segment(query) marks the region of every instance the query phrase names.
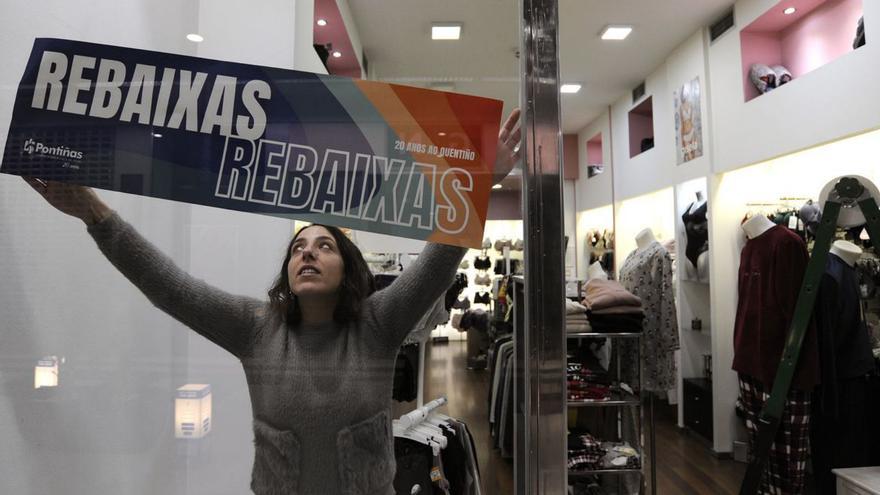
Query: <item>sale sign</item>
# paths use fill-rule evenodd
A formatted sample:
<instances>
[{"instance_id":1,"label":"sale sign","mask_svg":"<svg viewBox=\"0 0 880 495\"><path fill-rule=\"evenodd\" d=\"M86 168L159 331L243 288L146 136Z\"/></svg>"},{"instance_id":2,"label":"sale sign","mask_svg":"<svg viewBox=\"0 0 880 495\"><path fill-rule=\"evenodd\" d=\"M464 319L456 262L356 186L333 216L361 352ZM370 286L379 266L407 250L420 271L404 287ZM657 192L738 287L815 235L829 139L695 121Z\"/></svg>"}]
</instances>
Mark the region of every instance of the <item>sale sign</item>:
<instances>
[{"instance_id":1,"label":"sale sign","mask_svg":"<svg viewBox=\"0 0 880 495\"><path fill-rule=\"evenodd\" d=\"M480 246L487 211L503 102L497 100L384 83L44 37L36 40L17 93L0 172L60 181L201 205L284 217L435 242L472 247Z\"/></svg>"}]
</instances>

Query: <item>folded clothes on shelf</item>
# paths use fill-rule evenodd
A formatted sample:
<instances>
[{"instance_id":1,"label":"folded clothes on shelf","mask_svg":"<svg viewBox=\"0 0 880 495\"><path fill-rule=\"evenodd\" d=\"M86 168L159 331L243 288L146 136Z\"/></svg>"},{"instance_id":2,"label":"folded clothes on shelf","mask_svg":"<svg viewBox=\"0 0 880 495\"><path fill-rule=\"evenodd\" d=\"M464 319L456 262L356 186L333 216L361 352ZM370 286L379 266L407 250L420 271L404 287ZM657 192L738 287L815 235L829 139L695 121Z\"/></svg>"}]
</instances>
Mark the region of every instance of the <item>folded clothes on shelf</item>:
<instances>
[{"instance_id":1,"label":"folded clothes on shelf","mask_svg":"<svg viewBox=\"0 0 880 495\"><path fill-rule=\"evenodd\" d=\"M642 303L640 298L627 291L619 282L611 280L591 279L585 286L585 293L582 303L589 311L593 311L616 307L629 306L641 307Z\"/></svg>"},{"instance_id":2,"label":"folded clothes on shelf","mask_svg":"<svg viewBox=\"0 0 880 495\"><path fill-rule=\"evenodd\" d=\"M566 315L576 315L581 314L585 315L588 308L577 302L567 299L565 300L566 308Z\"/></svg>"},{"instance_id":3,"label":"folded clothes on shelf","mask_svg":"<svg viewBox=\"0 0 880 495\"><path fill-rule=\"evenodd\" d=\"M570 433L568 436L568 468L571 470L584 470L599 469L607 452L601 445L601 442L592 435L588 433Z\"/></svg>"},{"instance_id":4,"label":"folded clothes on shelf","mask_svg":"<svg viewBox=\"0 0 880 495\"><path fill-rule=\"evenodd\" d=\"M602 315L590 314L589 319L590 324L594 332L601 333L614 333L618 332L627 333L637 333L642 331L643 327L644 314L630 314L608 315Z\"/></svg>"},{"instance_id":5,"label":"folded clothes on shelf","mask_svg":"<svg viewBox=\"0 0 880 495\"><path fill-rule=\"evenodd\" d=\"M568 469L586 471L591 470L638 469L642 466L639 453L626 442L603 442L589 432L579 431L573 431L568 433L568 443L567 447L568 457Z\"/></svg>"}]
</instances>

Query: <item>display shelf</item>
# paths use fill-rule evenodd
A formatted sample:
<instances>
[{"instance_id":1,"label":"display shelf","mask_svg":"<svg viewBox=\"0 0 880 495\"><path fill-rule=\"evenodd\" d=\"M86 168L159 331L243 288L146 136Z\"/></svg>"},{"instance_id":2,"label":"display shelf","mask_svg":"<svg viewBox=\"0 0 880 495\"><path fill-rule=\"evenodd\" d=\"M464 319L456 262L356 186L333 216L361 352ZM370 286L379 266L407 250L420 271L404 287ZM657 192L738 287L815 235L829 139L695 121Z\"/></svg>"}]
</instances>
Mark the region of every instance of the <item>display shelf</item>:
<instances>
[{"instance_id":1,"label":"display shelf","mask_svg":"<svg viewBox=\"0 0 880 495\"><path fill-rule=\"evenodd\" d=\"M610 400L591 400L587 399L583 400L571 400L567 401L568 407L590 407L613 406L636 406L642 404L638 396L624 392L612 392Z\"/></svg>"},{"instance_id":2,"label":"display shelf","mask_svg":"<svg viewBox=\"0 0 880 495\"><path fill-rule=\"evenodd\" d=\"M567 334L567 338L636 338L640 337L641 333L610 333L588 332L572 332Z\"/></svg>"},{"instance_id":3,"label":"display shelf","mask_svg":"<svg viewBox=\"0 0 880 495\"><path fill-rule=\"evenodd\" d=\"M653 100L652 96L649 96L640 103L631 109L628 114L629 132L629 149L631 158L654 148L654 123Z\"/></svg>"},{"instance_id":4,"label":"display shelf","mask_svg":"<svg viewBox=\"0 0 880 495\"><path fill-rule=\"evenodd\" d=\"M859 18L863 15L862 0L786 0L769 9L740 31L742 62L743 95L746 102L762 95L750 79L751 64L761 64L768 67L781 66L789 72L787 77L794 80L837 59L855 49L853 45ZM778 73L771 76L777 89L771 91L778 91L786 82L782 84ZM794 12L787 14L785 7L793 8Z\"/></svg>"},{"instance_id":5,"label":"display shelf","mask_svg":"<svg viewBox=\"0 0 880 495\"><path fill-rule=\"evenodd\" d=\"M615 468L606 468L608 469L588 470L569 470L568 473L569 476L586 476L602 474L627 473L640 473L642 472L641 468L623 468L619 469Z\"/></svg>"}]
</instances>

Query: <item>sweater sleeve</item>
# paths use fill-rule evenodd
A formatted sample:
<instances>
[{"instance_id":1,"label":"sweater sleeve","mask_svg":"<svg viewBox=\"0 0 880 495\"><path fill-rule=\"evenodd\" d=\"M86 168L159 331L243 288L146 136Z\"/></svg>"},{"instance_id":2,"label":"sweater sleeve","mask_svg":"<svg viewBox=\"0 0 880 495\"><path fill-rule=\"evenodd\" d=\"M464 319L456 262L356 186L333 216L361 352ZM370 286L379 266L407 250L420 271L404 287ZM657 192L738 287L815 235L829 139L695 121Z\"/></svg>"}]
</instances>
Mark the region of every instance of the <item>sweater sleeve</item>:
<instances>
[{"instance_id":1,"label":"sweater sleeve","mask_svg":"<svg viewBox=\"0 0 880 495\"><path fill-rule=\"evenodd\" d=\"M398 348L412 328L437 299L442 296L452 283L458 266L466 251L466 248L432 243L428 243L417 259L388 287L371 295L365 302L365 316L369 322L369 326L380 346L390 349Z\"/></svg>"},{"instance_id":2,"label":"sweater sleeve","mask_svg":"<svg viewBox=\"0 0 880 495\"><path fill-rule=\"evenodd\" d=\"M250 349L255 331L257 314L263 304L254 299L231 295L189 275L136 231L132 226L115 213L100 223L89 226L88 230L101 251L116 268L144 294L155 306L240 359Z\"/></svg>"}]
</instances>

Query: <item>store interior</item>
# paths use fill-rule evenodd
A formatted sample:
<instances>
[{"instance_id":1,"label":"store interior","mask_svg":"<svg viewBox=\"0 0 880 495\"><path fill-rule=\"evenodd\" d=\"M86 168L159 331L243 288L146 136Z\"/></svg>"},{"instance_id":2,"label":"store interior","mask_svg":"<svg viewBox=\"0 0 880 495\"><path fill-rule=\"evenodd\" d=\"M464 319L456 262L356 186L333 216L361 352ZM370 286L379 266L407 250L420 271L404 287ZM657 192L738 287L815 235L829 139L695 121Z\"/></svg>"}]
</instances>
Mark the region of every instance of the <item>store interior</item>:
<instances>
[{"instance_id":1,"label":"store interior","mask_svg":"<svg viewBox=\"0 0 880 495\"><path fill-rule=\"evenodd\" d=\"M738 494L753 440L743 417L761 410L743 402L737 356L755 347L734 345L744 324L742 255L758 236L748 236L742 224L767 219L810 251L824 190L840 176L856 176L880 185L880 103L875 87L880 75L880 46L872 41L880 4L867 0L668 0L559 0L559 45L564 266L567 307L564 332L567 348L567 417L567 478L570 494ZM104 259L83 226L54 212L18 176L0 176L0 493L247 494L254 455L251 403L239 361L154 307ZM501 99L504 117L522 102L521 20L515 2L415 2L408 0L274 0L246 6L233 1L99 0L77 9L53 1L43 12L25 4L3 5L4 18L22 19L0 32L0 55L9 69L0 74L0 147L4 145L18 82L35 37L57 37L399 84ZM524 274L528 235L523 226L524 180L519 167L491 193L482 246L468 250L444 299L445 317L414 333L399 353L392 413L395 420L443 400L429 411L465 424L472 442L444 450L448 465L465 466L460 493L513 494L515 446L511 331L522 308L512 293ZM100 197L183 269L210 284L236 294L264 298L290 236L306 223L102 191ZM846 437L833 447L860 455L819 458L807 447L781 482L792 493L880 493L856 484L859 475L830 469L880 466L880 425L823 419L809 435ZM880 355L880 265L861 228L835 230L833 239L859 245L853 266L870 354ZM364 254L373 274L392 280L420 255L424 242L353 230L349 235ZM866 413L880 412L880 390L875 363L858 392L845 396ZM601 291L619 289L639 302L601 307ZM431 25L459 26L460 39L432 40ZM608 28L623 28L625 39L602 39ZM802 276L780 284L797 294ZM203 424L195 434L182 424ZM823 411L814 399L814 420Z\"/></svg>"}]
</instances>

